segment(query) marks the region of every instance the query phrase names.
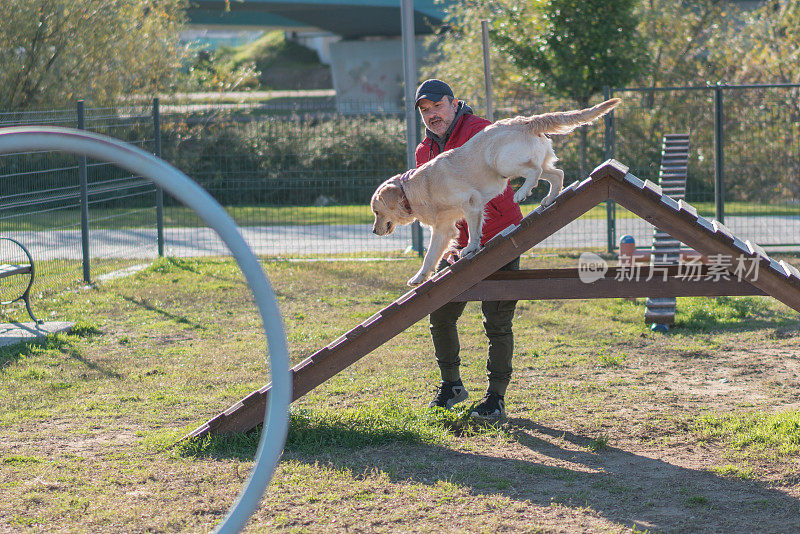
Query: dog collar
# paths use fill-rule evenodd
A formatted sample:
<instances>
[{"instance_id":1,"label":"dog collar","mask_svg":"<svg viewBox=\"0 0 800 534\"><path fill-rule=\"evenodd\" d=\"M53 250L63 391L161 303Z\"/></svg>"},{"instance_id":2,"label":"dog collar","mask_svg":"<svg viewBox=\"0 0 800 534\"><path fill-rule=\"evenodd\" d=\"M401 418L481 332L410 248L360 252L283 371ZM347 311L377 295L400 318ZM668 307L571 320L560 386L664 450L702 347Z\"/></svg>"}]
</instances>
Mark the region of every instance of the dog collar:
<instances>
[{"instance_id":1,"label":"dog collar","mask_svg":"<svg viewBox=\"0 0 800 534\"><path fill-rule=\"evenodd\" d=\"M403 205L407 212L411 215L412 210L407 196L404 187L404 183L408 181L413 174L416 169L411 169L402 175L399 180L399 184L402 194Z\"/></svg>"}]
</instances>

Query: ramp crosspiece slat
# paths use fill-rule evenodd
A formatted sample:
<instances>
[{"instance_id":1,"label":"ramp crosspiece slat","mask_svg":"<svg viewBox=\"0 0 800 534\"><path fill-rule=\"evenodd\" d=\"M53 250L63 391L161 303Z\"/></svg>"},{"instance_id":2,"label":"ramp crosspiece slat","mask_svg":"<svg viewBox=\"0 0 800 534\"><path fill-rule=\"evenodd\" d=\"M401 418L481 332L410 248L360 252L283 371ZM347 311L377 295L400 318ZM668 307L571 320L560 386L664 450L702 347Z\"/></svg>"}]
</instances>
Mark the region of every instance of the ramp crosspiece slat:
<instances>
[{"instance_id":1,"label":"ramp crosspiece slat","mask_svg":"<svg viewBox=\"0 0 800 534\"><path fill-rule=\"evenodd\" d=\"M616 267L610 268L604 276L591 283L581 281L578 269L571 268L510 271L500 271L491 275L454 299L454 301L507 300L532 300L651 297L660 298L696 296L728 296L761 295L766 294L748 282L732 276L718 281L706 280L712 274L708 265L698 265L696 270L690 273L682 272L678 265L657 267L652 278L648 280L648 272L643 269L641 279L623 280L623 273L627 270Z\"/></svg>"}]
</instances>

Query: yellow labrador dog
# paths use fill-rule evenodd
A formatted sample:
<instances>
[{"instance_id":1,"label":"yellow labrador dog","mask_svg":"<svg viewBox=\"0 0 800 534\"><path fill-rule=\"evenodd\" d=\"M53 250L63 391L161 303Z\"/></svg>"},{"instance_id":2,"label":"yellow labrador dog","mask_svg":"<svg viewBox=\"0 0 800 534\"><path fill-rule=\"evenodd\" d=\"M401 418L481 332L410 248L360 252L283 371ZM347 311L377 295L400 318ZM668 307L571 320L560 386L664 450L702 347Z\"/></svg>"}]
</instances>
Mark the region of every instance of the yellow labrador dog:
<instances>
[{"instance_id":1,"label":"yellow labrador dog","mask_svg":"<svg viewBox=\"0 0 800 534\"><path fill-rule=\"evenodd\" d=\"M485 205L506 188L508 179L520 176L525 178L523 185L515 192L514 201L518 203L525 199L542 178L551 184L549 192L541 203L546 206L552 203L563 187L564 173L553 166L557 159L547 134L565 134L604 115L619 105L621 100L614 98L587 109L505 119L490 125L459 148L446 151L418 168L393 177L381 184L370 199L375 218L373 232L381 236L391 234L397 225L406 225L416 220L432 229L430 241L421 269L407 282L410 286L422 284L433 271L452 241L457 236L456 221L466 219L470 242L461 252L462 258L479 250Z\"/></svg>"}]
</instances>

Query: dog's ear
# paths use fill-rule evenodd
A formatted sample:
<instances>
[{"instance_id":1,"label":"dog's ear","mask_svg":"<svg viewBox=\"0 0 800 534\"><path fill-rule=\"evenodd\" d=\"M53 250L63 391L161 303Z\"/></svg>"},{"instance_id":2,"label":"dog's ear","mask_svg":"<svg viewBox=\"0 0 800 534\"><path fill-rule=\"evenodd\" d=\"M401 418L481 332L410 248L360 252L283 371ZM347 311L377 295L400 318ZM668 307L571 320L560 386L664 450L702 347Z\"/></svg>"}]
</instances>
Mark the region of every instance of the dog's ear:
<instances>
[{"instance_id":1,"label":"dog's ear","mask_svg":"<svg viewBox=\"0 0 800 534\"><path fill-rule=\"evenodd\" d=\"M400 188L394 184L388 184L384 189L381 196L387 206L388 207L393 208L399 205L401 201L401 197L402 193Z\"/></svg>"}]
</instances>

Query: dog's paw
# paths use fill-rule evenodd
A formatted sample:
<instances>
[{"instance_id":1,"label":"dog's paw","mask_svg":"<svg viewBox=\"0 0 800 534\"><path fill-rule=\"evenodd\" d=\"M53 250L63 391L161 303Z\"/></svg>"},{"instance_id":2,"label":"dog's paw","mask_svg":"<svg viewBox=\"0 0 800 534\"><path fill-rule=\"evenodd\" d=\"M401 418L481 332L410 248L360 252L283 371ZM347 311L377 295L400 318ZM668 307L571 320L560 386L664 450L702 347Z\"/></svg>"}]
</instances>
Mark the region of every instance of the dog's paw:
<instances>
[{"instance_id":1,"label":"dog's paw","mask_svg":"<svg viewBox=\"0 0 800 534\"><path fill-rule=\"evenodd\" d=\"M467 257L469 257L473 255L480 249L480 244L475 244L477 245L469 245L465 247L465 248L461 250L461 256L462 258Z\"/></svg>"},{"instance_id":2,"label":"dog's paw","mask_svg":"<svg viewBox=\"0 0 800 534\"><path fill-rule=\"evenodd\" d=\"M418 272L411 278L407 282L407 286L416 286L422 284L427 278L427 273L422 272Z\"/></svg>"},{"instance_id":3,"label":"dog's paw","mask_svg":"<svg viewBox=\"0 0 800 534\"><path fill-rule=\"evenodd\" d=\"M518 204L525 200L528 196L528 192L526 192L521 189L517 191L516 191L513 197L514 202Z\"/></svg>"},{"instance_id":4,"label":"dog's paw","mask_svg":"<svg viewBox=\"0 0 800 534\"><path fill-rule=\"evenodd\" d=\"M548 207L554 203L557 196L558 195L549 196L549 195L543 199L541 203L542 207Z\"/></svg>"}]
</instances>

